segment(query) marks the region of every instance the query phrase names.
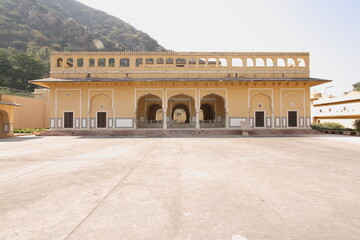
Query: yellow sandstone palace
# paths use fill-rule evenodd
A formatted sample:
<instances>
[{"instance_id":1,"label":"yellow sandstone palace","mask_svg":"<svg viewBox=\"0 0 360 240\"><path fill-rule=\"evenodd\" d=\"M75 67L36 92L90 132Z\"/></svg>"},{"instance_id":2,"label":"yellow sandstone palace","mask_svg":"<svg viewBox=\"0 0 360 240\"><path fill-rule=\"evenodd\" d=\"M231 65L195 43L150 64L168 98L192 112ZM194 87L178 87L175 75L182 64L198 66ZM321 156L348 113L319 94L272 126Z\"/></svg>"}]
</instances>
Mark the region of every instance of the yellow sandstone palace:
<instances>
[{"instance_id":1,"label":"yellow sandstone palace","mask_svg":"<svg viewBox=\"0 0 360 240\"><path fill-rule=\"evenodd\" d=\"M301 128L309 128L311 123L310 110L310 87L329 81L309 77L309 53L299 52L254 52L250 53L236 52L76 52L56 52L51 54L51 67L50 78L29 81L33 83L50 89L50 129L88 130L93 129L127 129L150 128L168 129L181 128L222 128L226 129L239 128L245 123L252 128L266 129Z\"/></svg>"}]
</instances>

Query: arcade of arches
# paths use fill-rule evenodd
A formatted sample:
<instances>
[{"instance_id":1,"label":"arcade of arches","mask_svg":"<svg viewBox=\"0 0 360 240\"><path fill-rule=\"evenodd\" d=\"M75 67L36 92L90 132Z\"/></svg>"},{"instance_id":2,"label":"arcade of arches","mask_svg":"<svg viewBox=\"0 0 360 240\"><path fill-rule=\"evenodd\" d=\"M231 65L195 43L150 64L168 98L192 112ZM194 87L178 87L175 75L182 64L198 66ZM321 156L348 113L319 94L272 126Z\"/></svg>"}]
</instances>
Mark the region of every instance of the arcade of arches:
<instances>
[{"instance_id":1,"label":"arcade of arches","mask_svg":"<svg viewBox=\"0 0 360 240\"><path fill-rule=\"evenodd\" d=\"M150 93L142 96L137 100L136 115L136 123L138 128L208 128L212 127L221 128L225 128L225 103L224 98L214 94L209 94L203 97L200 102L200 107L197 112L194 98L189 95L181 93L171 96L166 103L166 107L164 108L163 99L156 95ZM164 111L166 114L164 117Z\"/></svg>"}]
</instances>

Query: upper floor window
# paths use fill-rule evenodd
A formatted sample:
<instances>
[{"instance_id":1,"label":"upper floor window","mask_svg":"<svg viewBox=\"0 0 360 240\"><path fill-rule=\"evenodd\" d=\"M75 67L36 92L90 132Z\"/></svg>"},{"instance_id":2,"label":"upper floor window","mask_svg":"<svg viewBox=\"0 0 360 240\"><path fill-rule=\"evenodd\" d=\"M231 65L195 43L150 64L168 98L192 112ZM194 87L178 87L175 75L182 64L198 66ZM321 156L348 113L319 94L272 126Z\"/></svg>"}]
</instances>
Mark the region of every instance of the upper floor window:
<instances>
[{"instance_id":1,"label":"upper floor window","mask_svg":"<svg viewBox=\"0 0 360 240\"><path fill-rule=\"evenodd\" d=\"M98 61L98 67L105 67L106 66L106 62L105 58L99 58Z\"/></svg>"},{"instance_id":2,"label":"upper floor window","mask_svg":"<svg viewBox=\"0 0 360 240\"><path fill-rule=\"evenodd\" d=\"M167 58L166 60L166 64L174 64L174 59L172 58Z\"/></svg>"},{"instance_id":3,"label":"upper floor window","mask_svg":"<svg viewBox=\"0 0 360 240\"><path fill-rule=\"evenodd\" d=\"M78 60L77 58L77 67L83 67L84 63L84 59L83 58L79 58Z\"/></svg>"},{"instance_id":4,"label":"upper floor window","mask_svg":"<svg viewBox=\"0 0 360 240\"><path fill-rule=\"evenodd\" d=\"M162 58L157 58L156 60L156 64L164 64L164 59Z\"/></svg>"},{"instance_id":5,"label":"upper floor window","mask_svg":"<svg viewBox=\"0 0 360 240\"><path fill-rule=\"evenodd\" d=\"M143 59L141 58L137 58L136 61L136 67L139 67L143 65Z\"/></svg>"},{"instance_id":6,"label":"upper floor window","mask_svg":"<svg viewBox=\"0 0 360 240\"><path fill-rule=\"evenodd\" d=\"M66 67L73 67L73 58L68 58L66 62Z\"/></svg>"},{"instance_id":7,"label":"upper floor window","mask_svg":"<svg viewBox=\"0 0 360 240\"><path fill-rule=\"evenodd\" d=\"M129 67L130 65L130 59L128 58L121 58L120 61L120 67Z\"/></svg>"},{"instance_id":8,"label":"upper floor window","mask_svg":"<svg viewBox=\"0 0 360 240\"><path fill-rule=\"evenodd\" d=\"M63 61L63 59L62 58L58 58L57 61L57 67L62 67Z\"/></svg>"},{"instance_id":9,"label":"upper floor window","mask_svg":"<svg viewBox=\"0 0 360 240\"><path fill-rule=\"evenodd\" d=\"M154 59L152 58L147 58L145 62L147 65L153 65L154 63Z\"/></svg>"},{"instance_id":10,"label":"upper floor window","mask_svg":"<svg viewBox=\"0 0 360 240\"><path fill-rule=\"evenodd\" d=\"M115 59L114 58L110 58L109 61L108 66L111 67L115 67Z\"/></svg>"},{"instance_id":11,"label":"upper floor window","mask_svg":"<svg viewBox=\"0 0 360 240\"><path fill-rule=\"evenodd\" d=\"M95 59L94 58L90 58L89 61L89 67L95 67Z\"/></svg>"}]
</instances>

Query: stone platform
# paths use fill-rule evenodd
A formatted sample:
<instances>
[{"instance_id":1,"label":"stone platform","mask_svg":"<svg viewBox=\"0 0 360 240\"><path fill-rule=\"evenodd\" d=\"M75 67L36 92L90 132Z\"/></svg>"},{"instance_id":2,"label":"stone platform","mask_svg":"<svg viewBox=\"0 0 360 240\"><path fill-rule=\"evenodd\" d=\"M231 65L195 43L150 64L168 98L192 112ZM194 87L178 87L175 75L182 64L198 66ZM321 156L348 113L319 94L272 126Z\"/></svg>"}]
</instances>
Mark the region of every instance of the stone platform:
<instances>
[{"instance_id":1,"label":"stone platform","mask_svg":"<svg viewBox=\"0 0 360 240\"><path fill-rule=\"evenodd\" d=\"M141 137L169 137L184 136L188 137L205 136L239 136L243 135L243 130L239 129L152 129L110 130L106 129L102 130L96 129L98 130L51 130L39 133L38 136L108 136ZM248 131L250 136L271 136L304 135L314 135L321 134L319 131L311 129L253 129Z\"/></svg>"}]
</instances>

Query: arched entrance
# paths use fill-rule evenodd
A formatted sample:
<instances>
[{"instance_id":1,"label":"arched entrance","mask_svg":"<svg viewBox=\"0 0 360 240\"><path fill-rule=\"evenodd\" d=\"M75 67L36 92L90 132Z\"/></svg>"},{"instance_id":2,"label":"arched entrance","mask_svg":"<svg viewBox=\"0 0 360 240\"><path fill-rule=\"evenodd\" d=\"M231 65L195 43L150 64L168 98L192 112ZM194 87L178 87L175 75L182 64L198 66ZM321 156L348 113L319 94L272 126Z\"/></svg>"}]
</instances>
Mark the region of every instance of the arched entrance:
<instances>
[{"instance_id":1,"label":"arched entrance","mask_svg":"<svg viewBox=\"0 0 360 240\"><path fill-rule=\"evenodd\" d=\"M171 117L172 115L172 120L176 123L190 123L190 112L188 106L183 104L177 104L172 108L172 112Z\"/></svg>"},{"instance_id":2,"label":"arched entrance","mask_svg":"<svg viewBox=\"0 0 360 240\"><path fill-rule=\"evenodd\" d=\"M9 119L8 113L5 111L0 110L0 134L8 134L10 132Z\"/></svg>"},{"instance_id":3,"label":"arched entrance","mask_svg":"<svg viewBox=\"0 0 360 240\"><path fill-rule=\"evenodd\" d=\"M169 126L171 128L194 128L196 125L196 118L195 103L194 99L190 96L185 94L179 94L174 96L173 96L169 99L168 104L168 108L167 114L169 118L170 121Z\"/></svg>"},{"instance_id":4,"label":"arched entrance","mask_svg":"<svg viewBox=\"0 0 360 240\"><path fill-rule=\"evenodd\" d=\"M163 126L163 114L162 101L160 97L152 94L148 94L139 98L137 102L136 119L138 128L162 128Z\"/></svg>"},{"instance_id":5,"label":"arched entrance","mask_svg":"<svg viewBox=\"0 0 360 240\"><path fill-rule=\"evenodd\" d=\"M224 98L220 96L215 94L210 94L205 96L201 99L200 106L200 114L199 118L200 122L200 127L203 128L221 128L225 127L225 114L226 112L225 107L225 103Z\"/></svg>"}]
</instances>

